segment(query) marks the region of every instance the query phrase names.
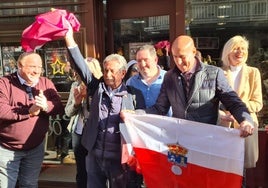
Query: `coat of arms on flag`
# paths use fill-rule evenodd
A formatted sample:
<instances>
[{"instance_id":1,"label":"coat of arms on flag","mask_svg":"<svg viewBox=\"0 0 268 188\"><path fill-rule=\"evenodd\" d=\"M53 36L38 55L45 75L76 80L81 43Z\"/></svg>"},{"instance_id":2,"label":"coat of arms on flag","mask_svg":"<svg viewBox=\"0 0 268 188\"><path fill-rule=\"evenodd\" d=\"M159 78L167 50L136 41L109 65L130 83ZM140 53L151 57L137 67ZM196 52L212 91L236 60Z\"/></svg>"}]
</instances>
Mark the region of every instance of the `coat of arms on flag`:
<instances>
[{"instance_id":1,"label":"coat of arms on flag","mask_svg":"<svg viewBox=\"0 0 268 188\"><path fill-rule=\"evenodd\" d=\"M168 148L168 153L167 158L168 156L168 161L169 161L177 165L185 167L187 166L187 157L184 155L186 155L188 151L187 149L183 147L178 144L167 144Z\"/></svg>"},{"instance_id":2,"label":"coat of arms on flag","mask_svg":"<svg viewBox=\"0 0 268 188\"><path fill-rule=\"evenodd\" d=\"M146 186L149 188L229 188L237 188L241 187L243 174L244 156L244 139L240 137L239 130L185 120L163 116L153 115L150 114L138 115L130 113L125 113L125 124L120 127L123 136L127 143L132 145L138 161L139 162Z\"/></svg>"}]
</instances>

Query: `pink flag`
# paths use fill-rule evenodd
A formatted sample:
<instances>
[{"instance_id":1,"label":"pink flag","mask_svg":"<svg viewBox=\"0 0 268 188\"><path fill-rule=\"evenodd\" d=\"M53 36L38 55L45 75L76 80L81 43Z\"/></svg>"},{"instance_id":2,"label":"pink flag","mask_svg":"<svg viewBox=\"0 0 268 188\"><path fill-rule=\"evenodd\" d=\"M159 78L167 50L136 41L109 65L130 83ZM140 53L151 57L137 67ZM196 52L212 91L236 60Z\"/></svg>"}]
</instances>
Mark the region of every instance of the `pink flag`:
<instances>
[{"instance_id":1,"label":"pink flag","mask_svg":"<svg viewBox=\"0 0 268 188\"><path fill-rule=\"evenodd\" d=\"M239 136L239 130L185 120L174 118L147 114L145 115L138 115L126 113L125 125L120 127L122 134L127 142L131 143L133 147L144 178L147 188L237 188L241 187L242 182L244 158L244 139Z\"/></svg>"},{"instance_id":2,"label":"pink flag","mask_svg":"<svg viewBox=\"0 0 268 188\"><path fill-rule=\"evenodd\" d=\"M170 47L170 42L166 40L162 41L160 41L153 46L157 49L160 49L167 48L169 51Z\"/></svg>"},{"instance_id":3,"label":"pink flag","mask_svg":"<svg viewBox=\"0 0 268 188\"><path fill-rule=\"evenodd\" d=\"M22 34L21 44L23 49L27 52L32 51L43 46L46 42L58 39L61 37L65 36L65 35L68 30L68 22L70 23L74 31L79 31L80 25L80 24L76 17L72 13L68 13L66 10L56 9L55 10L36 16L36 21L24 30Z\"/></svg>"}]
</instances>

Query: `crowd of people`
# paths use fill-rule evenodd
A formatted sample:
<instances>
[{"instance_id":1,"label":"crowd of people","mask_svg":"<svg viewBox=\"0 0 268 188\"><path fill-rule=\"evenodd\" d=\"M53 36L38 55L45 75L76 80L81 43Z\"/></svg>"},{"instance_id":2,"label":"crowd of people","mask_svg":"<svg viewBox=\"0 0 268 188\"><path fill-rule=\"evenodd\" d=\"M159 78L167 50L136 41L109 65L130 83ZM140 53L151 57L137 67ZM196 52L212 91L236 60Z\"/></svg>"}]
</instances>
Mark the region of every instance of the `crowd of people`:
<instances>
[{"instance_id":1,"label":"crowd of people","mask_svg":"<svg viewBox=\"0 0 268 188\"><path fill-rule=\"evenodd\" d=\"M258 69L247 65L249 42L244 36L235 36L228 40L224 46L221 59L223 64L223 68L203 62L192 38L186 35L180 35L172 42L170 49L175 66L170 68L170 61L167 66L161 67L155 46L149 44L141 46L136 53L136 59L129 62L120 54L109 54L102 63L102 68L97 59L83 57L73 36L73 31L70 26L65 38L65 40L75 72L76 78L72 85L67 103L64 109L54 84L50 80L42 76L43 66L41 57L35 52L22 53L17 62L18 70L14 73L0 78L0 187L14 188L18 182L19 187L38 187L38 178L44 156L44 141L49 123L49 116L65 113L71 119L67 128L72 136L72 145L76 162L76 180L78 188L103 188L107 187L116 188L139 188L145 185L142 175L136 172L135 154L123 159L124 141L121 136L119 126L124 123L124 110L142 110L146 113L168 116L205 123L239 129L241 137L245 138L245 160L244 169L255 167L258 159L258 120L256 115L262 108L261 76ZM246 187L246 177L244 172L244 179L242 187Z\"/></svg>"}]
</instances>

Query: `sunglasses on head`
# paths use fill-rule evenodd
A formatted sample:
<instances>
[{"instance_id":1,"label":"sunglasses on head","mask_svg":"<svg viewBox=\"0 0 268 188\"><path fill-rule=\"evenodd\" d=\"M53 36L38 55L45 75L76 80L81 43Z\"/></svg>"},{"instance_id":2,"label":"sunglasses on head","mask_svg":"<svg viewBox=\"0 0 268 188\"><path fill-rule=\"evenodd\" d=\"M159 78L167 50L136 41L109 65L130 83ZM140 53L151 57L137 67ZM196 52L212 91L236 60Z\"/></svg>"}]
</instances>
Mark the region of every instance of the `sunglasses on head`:
<instances>
[{"instance_id":1,"label":"sunglasses on head","mask_svg":"<svg viewBox=\"0 0 268 188\"><path fill-rule=\"evenodd\" d=\"M131 68L131 71L136 72L138 72L138 68L135 66Z\"/></svg>"}]
</instances>

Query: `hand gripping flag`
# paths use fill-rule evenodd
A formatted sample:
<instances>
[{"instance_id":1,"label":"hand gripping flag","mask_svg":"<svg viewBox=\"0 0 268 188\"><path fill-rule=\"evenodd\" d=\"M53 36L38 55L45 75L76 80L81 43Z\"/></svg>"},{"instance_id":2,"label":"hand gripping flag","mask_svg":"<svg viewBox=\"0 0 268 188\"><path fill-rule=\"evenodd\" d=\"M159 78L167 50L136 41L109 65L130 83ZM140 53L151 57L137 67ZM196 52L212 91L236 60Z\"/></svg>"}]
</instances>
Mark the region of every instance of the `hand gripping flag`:
<instances>
[{"instance_id":1,"label":"hand gripping flag","mask_svg":"<svg viewBox=\"0 0 268 188\"><path fill-rule=\"evenodd\" d=\"M41 14L35 17L36 21L25 29L22 34L21 44L24 51L29 52L39 48L43 46L46 42L58 39L61 37L65 36L65 35L69 28L68 21L72 27L74 31L79 31L80 25L79 21L77 19L74 15L73 13L69 13L65 10L57 9L52 9L54 10L43 14Z\"/></svg>"},{"instance_id":2,"label":"hand gripping flag","mask_svg":"<svg viewBox=\"0 0 268 188\"><path fill-rule=\"evenodd\" d=\"M239 130L185 120L174 118L147 114L141 115L126 113L125 117L125 125L120 127L121 132L126 142L130 142L133 147L145 181L146 187L151 188L237 188L241 187L243 173L244 155L244 139L239 136Z\"/></svg>"}]
</instances>

